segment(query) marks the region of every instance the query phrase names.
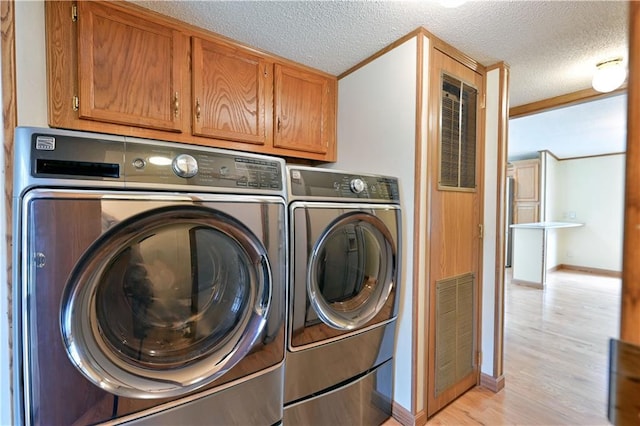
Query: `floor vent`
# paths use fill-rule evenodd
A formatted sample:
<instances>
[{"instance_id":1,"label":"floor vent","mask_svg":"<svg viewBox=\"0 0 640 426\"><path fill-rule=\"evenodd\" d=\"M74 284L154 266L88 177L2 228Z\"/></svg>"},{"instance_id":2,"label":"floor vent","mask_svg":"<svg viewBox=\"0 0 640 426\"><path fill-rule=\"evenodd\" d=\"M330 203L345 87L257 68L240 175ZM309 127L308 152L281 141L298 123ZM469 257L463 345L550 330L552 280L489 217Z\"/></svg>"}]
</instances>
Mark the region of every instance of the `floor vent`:
<instances>
[{"instance_id":1,"label":"floor vent","mask_svg":"<svg viewBox=\"0 0 640 426\"><path fill-rule=\"evenodd\" d=\"M474 322L475 316L474 301L475 281L474 274L470 273L460 276L444 279L436 282L436 351L435 398L474 370L475 327Z\"/></svg>"}]
</instances>

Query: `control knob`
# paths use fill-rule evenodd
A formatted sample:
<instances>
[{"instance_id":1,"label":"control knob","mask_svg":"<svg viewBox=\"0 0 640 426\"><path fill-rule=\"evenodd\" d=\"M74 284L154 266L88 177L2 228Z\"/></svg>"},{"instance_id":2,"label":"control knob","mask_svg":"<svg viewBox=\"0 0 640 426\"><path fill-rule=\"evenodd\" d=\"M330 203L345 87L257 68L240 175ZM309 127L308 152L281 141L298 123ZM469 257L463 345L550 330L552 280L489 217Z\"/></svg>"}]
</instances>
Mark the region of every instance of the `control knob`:
<instances>
[{"instance_id":1,"label":"control knob","mask_svg":"<svg viewBox=\"0 0 640 426\"><path fill-rule=\"evenodd\" d=\"M194 176L198 173L198 164L196 159L192 156L188 154L180 154L173 159L172 166L173 170L176 175L183 178L190 178Z\"/></svg>"},{"instance_id":2,"label":"control knob","mask_svg":"<svg viewBox=\"0 0 640 426\"><path fill-rule=\"evenodd\" d=\"M362 192L366 189L366 184L362 179L358 178L353 178L350 183L350 187L351 191L357 194L358 194Z\"/></svg>"}]
</instances>

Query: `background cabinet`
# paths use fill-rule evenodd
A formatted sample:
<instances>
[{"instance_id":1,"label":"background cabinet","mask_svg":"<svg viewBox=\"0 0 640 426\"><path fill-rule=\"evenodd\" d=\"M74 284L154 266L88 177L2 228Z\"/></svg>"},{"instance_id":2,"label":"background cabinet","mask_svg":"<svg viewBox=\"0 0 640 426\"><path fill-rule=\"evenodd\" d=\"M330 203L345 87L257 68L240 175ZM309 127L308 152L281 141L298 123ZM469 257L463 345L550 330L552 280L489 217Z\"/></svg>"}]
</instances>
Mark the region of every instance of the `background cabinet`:
<instances>
[{"instance_id":1,"label":"background cabinet","mask_svg":"<svg viewBox=\"0 0 640 426\"><path fill-rule=\"evenodd\" d=\"M515 224L538 222L540 218L540 159L530 159L530 160L511 161L512 175L514 179L513 220Z\"/></svg>"},{"instance_id":2,"label":"background cabinet","mask_svg":"<svg viewBox=\"0 0 640 426\"><path fill-rule=\"evenodd\" d=\"M336 77L286 60L126 2L86 1L45 1L45 17L47 29L47 60L49 91L49 126L164 140L233 149L329 163L336 160L336 109L337 81Z\"/></svg>"}]
</instances>

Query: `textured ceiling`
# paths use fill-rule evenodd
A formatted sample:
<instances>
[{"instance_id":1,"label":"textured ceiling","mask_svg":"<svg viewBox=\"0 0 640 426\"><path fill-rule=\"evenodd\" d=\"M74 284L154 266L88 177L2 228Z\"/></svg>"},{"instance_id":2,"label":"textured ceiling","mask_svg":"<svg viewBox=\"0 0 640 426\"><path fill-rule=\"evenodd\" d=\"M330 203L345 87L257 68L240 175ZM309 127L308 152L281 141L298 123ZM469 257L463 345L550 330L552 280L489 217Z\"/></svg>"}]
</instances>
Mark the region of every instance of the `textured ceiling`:
<instances>
[{"instance_id":1,"label":"textured ceiling","mask_svg":"<svg viewBox=\"0 0 640 426\"><path fill-rule=\"evenodd\" d=\"M137 4L261 49L337 76L401 37L421 26L484 65L504 61L511 66L511 107L516 106L588 88L596 62L616 56L626 57L628 28L627 21L628 5L626 1L470 1L457 8L446 8L436 1L142 1Z\"/></svg>"},{"instance_id":2,"label":"textured ceiling","mask_svg":"<svg viewBox=\"0 0 640 426\"><path fill-rule=\"evenodd\" d=\"M620 56L627 59L628 41L628 2L622 1L468 1L458 8L444 8L439 1L244 1L134 1L139 5L231 38L243 43L335 75L339 75L420 26L484 65L490 65L504 60L511 68L510 107L518 106L589 88L593 70L597 62ZM600 154L606 147L593 142L591 152L580 150L572 153L567 150L565 157ZM565 136L559 132L546 134L546 145L541 148L554 151L554 141ZM584 117L574 116L563 118L567 124L577 128ZM510 151L518 151L519 138L509 138ZM608 114L620 114L620 110L607 108Z\"/></svg>"}]
</instances>

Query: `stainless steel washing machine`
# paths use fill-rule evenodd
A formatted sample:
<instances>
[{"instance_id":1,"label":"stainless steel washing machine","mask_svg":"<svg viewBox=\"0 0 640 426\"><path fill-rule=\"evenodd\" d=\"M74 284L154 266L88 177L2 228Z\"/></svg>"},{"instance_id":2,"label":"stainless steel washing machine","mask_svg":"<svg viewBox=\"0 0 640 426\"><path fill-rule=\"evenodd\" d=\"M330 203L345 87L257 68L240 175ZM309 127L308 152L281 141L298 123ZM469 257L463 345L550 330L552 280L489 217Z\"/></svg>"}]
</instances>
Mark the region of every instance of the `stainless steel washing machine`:
<instances>
[{"instance_id":1,"label":"stainless steel washing machine","mask_svg":"<svg viewBox=\"0 0 640 426\"><path fill-rule=\"evenodd\" d=\"M15 140L14 309L14 366L15 424L76 425L110 423L165 425L187 424L192 425L272 425L282 420L283 364L285 349L286 216L284 162L276 158L163 142L49 129L17 128Z\"/></svg>"},{"instance_id":2,"label":"stainless steel washing machine","mask_svg":"<svg viewBox=\"0 0 640 426\"><path fill-rule=\"evenodd\" d=\"M285 366L285 393L284 424L324 425L331 424L367 425L380 424L391 415L393 388L393 354L399 298L401 217L398 181L392 177L351 173L308 167L288 167L290 239L290 280L287 351Z\"/></svg>"}]
</instances>

